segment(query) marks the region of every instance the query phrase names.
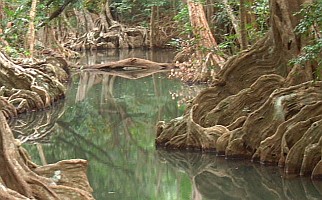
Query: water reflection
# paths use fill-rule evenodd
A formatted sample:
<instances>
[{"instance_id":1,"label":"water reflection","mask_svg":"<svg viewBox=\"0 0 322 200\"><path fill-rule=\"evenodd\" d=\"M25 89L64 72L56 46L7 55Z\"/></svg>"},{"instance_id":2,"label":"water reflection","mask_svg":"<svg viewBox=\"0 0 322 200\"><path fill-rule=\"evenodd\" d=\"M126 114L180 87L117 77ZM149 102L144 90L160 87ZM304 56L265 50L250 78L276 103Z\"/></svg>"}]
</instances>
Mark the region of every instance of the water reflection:
<instances>
[{"instance_id":1,"label":"water reflection","mask_svg":"<svg viewBox=\"0 0 322 200\"><path fill-rule=\"evenodd\" d=\"M57 128L56 121L63 115L64 111L64 103L61 101L54 105L49 109L37 112L31 112L24 115L19 116L19 118L10 120L9 124L15 137L19 139L23 142L36 143L34 142L40 143L38 142L45 143L50 143L50 137L52 132Z\"/></svg>"},{"instance_id":2,"label":"water reflection","mask_svg":"<svg viewBox=\"0 0 322 200\"><path fill-rule=\"evenodd\" d=\"M252 199L256 200L261 199L265 199L269 200L276 199L320 199L322 195L321 190L321 183L317 182L313 183L308 178L286 179L282 177L284 175L275 167L265 167L246 161L230 160L226 160L222 157L216 157L215 155L186 152L178 152L159 150L158 155L159 159L164 162L168 163L175 168L174 169L183 171L189 175L193 189L192 194L192 199Z\"/></svg>"},{"instance_id":3,"label":"water reflection","mask_svg":"<svg viewBox=\"0 0 322 200\"><path fill-rule=\"evenodd\" d=\"M79 59L75 61L83 65L87 65L100 64L107 62L120 60L132 57L136 57L154 61L157 62L172 62L175 55L175 52L171 50L167 49L161 49L153 51L150 51L142 49L111 49L107 51L93 51L83 52Z\"/></svg>"},{"instance_id":4,"label":"water reflection","mask_svg":"<svg viewBox=\"0 0 322 200\"><path fill-rule=\"evenodd\" d=\"M160 120L169 120L181 115L185 107L179 107L177 97L173 98L173 94L186 93L191 88L175 80L167 80L167 74L156 74L138 79L128 79L106 73L81 72L73 75L65 101L59 103L52 109L43 112L31 113L11 122L11 127L15 130L16 136L23 140L37 145L25 144L36 163L52 163L62 159L81 158L89 161L88 176L96 199L140 200L147 199L165 200L212 199L319 199L322 190L319 184L315 186L307 179L283 180L276 168L262 167L246 162L229 161L209 155L160 151L156 151L154 146L155 132L155 124ZM165 51L158 52L132 51L120 52L109 56L110 52L97 52L89 57L83 56L82 64L92 64L101 62L105 59L116 59L121 56L131 56L150 59L160 62L167 62L167 60L154 60L164 57L172 59Z\"/></svg>"}]
</instances>

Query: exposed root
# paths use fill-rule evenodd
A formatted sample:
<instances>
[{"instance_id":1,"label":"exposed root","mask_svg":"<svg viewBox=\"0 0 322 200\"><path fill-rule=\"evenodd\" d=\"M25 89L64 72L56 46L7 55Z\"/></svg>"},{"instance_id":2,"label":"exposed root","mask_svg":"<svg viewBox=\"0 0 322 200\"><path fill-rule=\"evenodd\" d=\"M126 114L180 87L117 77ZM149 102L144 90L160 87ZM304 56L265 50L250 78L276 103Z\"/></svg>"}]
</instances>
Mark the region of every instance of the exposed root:
<instances>
[{"instance_id":1,"label":"exposed root","mask_svg":"<svg viewBox=\"0 0 322 200\"><path fill-rule=\"evenodd\" d=\"M313 169L321 158L320 145L320 127L319 126L322 114L322 94L321 90L322 82L308 82L285 88L281 88L285 80L276 74L262 77L254 83L251 87L241 91L237 94L222 100L217 105L211 112L205 114L206 117L200 118L197 112L200 104L193 104L189 112L185 114L182 118L178 118L175 123L179 128L175 130L172 129L173 125L162 124L162 128L159 129L156 144L163 144L170 148L208 150L206 149L216 150L218 155L223 155L234 158L251 158L256 161L259 160L263 163L279 164L281 166L285 166L286 173L298 173L304 175L311 173ZM207 119L207 123L210 127L206 128L194 119ZM220 128L221 130L209 138L208 130ZM271 85L266 85L266 80L270 80ZM246 108L251 108L248 114ZM263 93L263 101L261 98L261 93ZM264 91L272 89L266 93ZM204 98L207 93L203 93Z\"/></svg>"},{"instance_id":2,"label":"exposed root","mask_svg":"<svg viewBox=\"0 0 322 200\"><path fill-rule=\"evenodd\" d=\"M20 146L20 142L14 138L3 114L1 110L0 115L0 149L1 147L0 160L1 170L0 174L3 184L0 191L0 197L6 197L10 199L58 199L62 198L79 199L93 199L91 194L92 190L89 185L86 176L86 170L87 162L83 160L79 160L63 161L56 164L40 167L34 164L31 164L32 162L24 149Z\"/></svg>"},{"instance_id":3,"label":"exposed root","mask_svg":"<svg viewBox=\"0 0 322 200\"><path fill-rule=\"evenodd\" d=\"M172 133L165 134L166 127L161 128L160 126L164 125L160 123L158 129L164 133L156 139L156 146L164 146L168 148L179 149L198 149L202 151L210 151L216 149L216 140L223 134L229 131L226 127L218 125L209 128L205 128L193 121L193 112L196 105L191 109L188 119L186 122L186 129L180 129L181 131L176 133L176 135L170 134ZM182 127L182 124L179 123L179 127Z\"/></svg>"},{"instance_id":4,"label":"exposed root","mask_svg":"<svg viewBox=\"0 0 322 200\"><path fill-rule=\"evenodd\" d=\"M5 114L7 118L13 117L20 113L36 110L40 110L49 107L56 101L65 96L65 88L60 81L64 81L68 79L67 63L61 58L56 59L52 58L51 63L41 62L37 64L29 65L17 65L0 52L0 85L2 85L0 95L1 96L0 103L4 105ZM53 62L54 59L57 62Z\"/></svg>"},{"instance_id":5,"label":"exposed root","mask_svg":"<svg viewBox=\"0 0 322 200\"><path fill-rule=\"evenodd\" d=\"M321 159L322 138L322 137L321 136L318 143L310 144L306 147L304 153L303 160L300 172L300 175L310 175L314 170L318 163Z\"/></svg>"},{"instance_id":6,"label":"exposed root","mask_svg":"<svg viewBox=\"0 0 322 200\"><path fill-rule=\"evenodd\" d=\"M105 32L100 32L100 29L95 29L79 37L74 38L70 38L68 42L64 44L64 47L77 51L89 49L99 49L130 48L134 48L143 47L147 46L147 30L142 27L129 28L118 23L108 28Z\"/></svg>"},{"instance_id":7,"label":"exposed root","mask_svg":"<svg viewBox=\"0 0 322 200\"><path fill-rule=\"evenodd\" d=\"M225 152L228 145L229 140L231 133L232 132L227 132L225 133L218 138L216 142L216 147L217 149L216 148L217 155L225 155Z\"/></svg>"},{"instance_id":8,"label":"exposed root","mask_svg":"<svg viewBox=\"0 0 322 200\"><path fill-rule=\"evenodd\" d=\"M249 87L239 92L238 94L227 97L217 104L217 106L208 113L205 118L206 126L212 126L218 124L226 126L232 123L239 118L243 116L248 116L252 112L257 109L265 102L268 97L275 89L280 88L284 84L284 80L281 76L275 75L266 75L260 77L256 82Z\"/></svg>"},{"instance_id":9,"label":"exposed root","mask_svg":"<svg viewBox=\"0 0 322 200\"><path fill-rule=\"evenodd\" d=\"M285 169L286 173L300 173L300 171L303 164L303 171L308 163L303 163L303 159L305 150L310 144L313 144L318 143L322 135L321 128L322 130L322 120L313 123L310 128L306 131L302 137L290 150L286 158L285 163ZM317 158L321 157L321 151L317 156L319 157ZM307 153L309 152L314 153L314 151L307 151ZM304 160L308 162L309 159ZM309 156L311 155L306 155Z\"/></svg>"},{"instance_id":10,"label":"exposed root","mask_svg":"<svg viewBox=\"0 0 322 200\"><path fill-rule=\"evenodd\" d=\"M243 148L240 149L236 148L230 148L228 146L230 154L226 156L232 156L246 150L251 155L255 153L259 146L262 141L271 136L276 132L279 125L291 118L298 113L306 105L314 104L317 100L322 98L321 82L314 83L312 82L308 82L302 84L279 90L275 90L268 99L263 106L249 115L239 135L241 140L235 141L231 141L229 145L235 145ZM242 145L238 144L238 145L232 143L236 143L235 142L244 144Z\"/></svg>"},{"instance_id":11,"label":"exposed root","mask_svg":"<svg viewBox=\"0 0 322 200\"><path fill-rule=\"evenodd\" d=\"M313 170L312 175L311 174L312 179L322 179L322 160L320 160L316 165Z\"/></svg>"},{"instance_id":12,"label":"exposed root","mask_svg":"<svg viewBox=\"0 0 322 200\"><path fill-rule=\"evenodd\" d=\"M206 89L199 94L188 108L185 114L181 119L176 121L183 133L164 124L165 129L159 129L158 138L162 138L165 133L169 136L166 140L171 141L172 136L176 137L183 134L194 134L189 138L202 138L200 132L204 127L223 125L230 130L221 135L215 143L220 155L224 152L226 157L241 158L247 157L259 160L263 163L277 163L281 166L285 166L286 173L294 173L309 174L314 167L312 178L322 177L321 151L319 154L321 132L321 106L317 106L322 98L322 81L312 81L314 73L321 73L311 65L297 66L291 68L287 65L291 59L300 54L304 45L308 42L307 38L296 35L293 30L300 20L302 16L290 14L299 11L301 2L297 6L289 7L284 1L274 0L270 2L271 14L271 28L266 35L249 49L229 59L218 73L213 74L212 87ZM265 82L264 75L269 81L268 74L277 74L270 77L270 81ZM280 12L285 8L290 8L291 12ZM193 109L193 117L188 113ZM204 144L199 144L198 148L202 148ZM277 79L277 75L282 76Z\"/></svg>"},{"instance_id":13,"label":"exposed root","mask_svg":"<svg viewBox=\"0 0 322 200\"><path fill-rule=\"evenodd\" d=\"M13 118L17 116L17 110L14 106L14 105L10 103L7 99L1 96L0 97L0 107L1 107L6 118Z\"/></svg>"},{"instance_id":14,"label":"exposed root","mask_svg":"<svg viewBox=\"0 0 322 200\"><path fill-rule=\"evenodd\" d=\"M317 116L322 114L322 102L318 102L318 103L311 105L306 106L298 113L294 116L288 120L284 122L279 125L276 131L272 136L268 137L261 142L256 152L253 156L253 160L257 160L260 156L260 162L265 163L279 163L280 166L284 166L285 157L288 153L290 148L294 145L295 141L297 141L302 137L304 133L311 125L313 123L321 118L321 116Z\"/></svg>"}]
</instances>

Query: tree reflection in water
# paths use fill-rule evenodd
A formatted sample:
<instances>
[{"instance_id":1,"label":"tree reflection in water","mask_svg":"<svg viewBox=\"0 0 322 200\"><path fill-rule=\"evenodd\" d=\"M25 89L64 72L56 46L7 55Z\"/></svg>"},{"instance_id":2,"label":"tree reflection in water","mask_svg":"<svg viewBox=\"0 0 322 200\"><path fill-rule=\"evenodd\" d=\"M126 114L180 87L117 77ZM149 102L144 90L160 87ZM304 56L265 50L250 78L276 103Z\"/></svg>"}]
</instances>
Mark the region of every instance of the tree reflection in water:
<instances>
[{"instance_id":1,"label":"tree reflection in water","mask_svg":"<svg viewBox=\"0 0 322 200\"><path fill-rule=\"evenodd\" d=\"M154 142L156 130L154 125L160 120L169 120L180 116L183 111L183 107L178 107L177 100L173 99L169 91L181 91L184 86L178 81L165 79L167 75L157 74L148 77L132 80L121 78L108 73L82 72L74 75L65 101L57 105L54 109L35 113L31 113L11 122L11 127L15 130L16 136L25 141L36 142L43 144L36 146L30 145L26 146L36 163L46 162L51 163L64 159L79 158L89 160L88 176L96 199L135 199L178 200L197 199L318 199L321 195L311 181L296 179L284 180L275 168L263 167L248 162L228 161L214 156L195 153L166 152L161 150L155 151ZM106 54L87 57L89 64L95 64L103 58L110 59ZM168 62L164 60L154 60L161 62ZM140 56L146 59L150 58Z\"/></svg>"},{"instance_id":2,"label":"tree reflection in water","mask_svg":"<svg viewBox=\"0 0 322 200\"><path fill-rule=\"evenodd\" d=\"M93 188L96 199L188 199L180 197L190 193L181 188L180 180L187 180L186 175L173 171L169 171L167 165L161 165L156 161L154 143L156 122L162 119L170 119L181 115L183 109L178 107L177 101L172 99L169 90L174 90L183 86L179 81L167 79L165 74L156 74L136 80L130 80L115 76L109 73L83 72L74 74L63 108L62 115L59 119L52 117L50 123L41 123L30 126L25 126L26 130L20 130L20 132L29 132L40 127L50 133L51 137L47 144L42 145L43 153L39 152L36 146L26 145L36 163L42 162L39 155L43 155L47 162L51 163L57 160L72 158L82 158L89 161L88 177ZM26 124L32 123L27 118L21 123ZM37 113L32 121L37 121ZM186 188L190 189L188 183Z\"/></svg>"},{"instance_id":3,"label":"tree reflection in water","mask_svg":"<svg viewBox=\"0 0 322 200\"><path fill-rule=\"evenodd\" d=\"M278 199L318 199L322 197L321 188L321 183L318 182L312 183L309 178L285 178L277 167L263 166L248 161L234 160L227 160L222 157L218 157L212 154L205 154L189 152L171 151L167 151L160 149L158 152L158 156L161 161L169 163L172 166L177 170L181 170L189 175L193 189L192 194L193 199L197 200L202 199L265 199L269 200Z\"/></svg>"}]
</instances>

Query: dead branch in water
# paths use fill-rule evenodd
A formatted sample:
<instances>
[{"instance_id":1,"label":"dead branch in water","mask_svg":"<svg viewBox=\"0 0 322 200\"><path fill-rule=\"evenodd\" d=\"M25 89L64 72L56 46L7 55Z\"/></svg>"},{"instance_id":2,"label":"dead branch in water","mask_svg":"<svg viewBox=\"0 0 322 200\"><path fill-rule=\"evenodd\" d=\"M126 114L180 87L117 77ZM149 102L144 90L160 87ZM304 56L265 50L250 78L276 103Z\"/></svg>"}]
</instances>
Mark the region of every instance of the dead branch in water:
<instances>
[{"instance_id":1,"label":"dead branch in water","mask_svg":"<svg viewBox=\"0 0 322 200\"><path fill-rule=\"evenodd\" d=\"M86 69L90 69L105 70L109 71L110 70L120 70L129 71L147 69L159 70L175 68L176 67L174 63L160 63L144 59L138 58L129 58L121 60L100 64L90 65L83 67Z\"/></svg>"}]
</instances>

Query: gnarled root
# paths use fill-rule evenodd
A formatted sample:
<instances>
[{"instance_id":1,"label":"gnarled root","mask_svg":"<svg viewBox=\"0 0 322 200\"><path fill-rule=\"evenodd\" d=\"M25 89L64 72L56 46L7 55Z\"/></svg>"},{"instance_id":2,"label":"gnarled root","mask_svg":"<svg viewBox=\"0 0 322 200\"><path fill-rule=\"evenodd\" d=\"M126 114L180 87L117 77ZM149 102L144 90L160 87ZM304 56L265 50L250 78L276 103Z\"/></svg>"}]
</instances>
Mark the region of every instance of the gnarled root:
<instances>
[{"instance_id":1,"label":"gnarled root","mask_svg":"<svg viewBox=\"0 0 322 200\"><path fill-rule=\"evenodd\" d=\"M158 128L159 132L162 131L162 135L160 133L156 140L156 144L159 146L164 146L169 148L180 149L198 149L203 151L216 150L216 142L219 137L223 134L229 131L225 126L218 125L211 127L205 128L194 122L193 117L193 112L197 104L191 110L184 124L172 121L172 123L177 123L178 130L182 130L177 132L175 131L176 135L171 134L170 132L166 132L166 128ZM180 129L181 127L185 127L184 129Z\"/></svg>"},{"instance_id":2,"label":"gnarled root","mask_svg":"<svg viewBox=\"0 0 322 200\"><path fill-rule=\"evenodd\" d=\"M262 141L271 136L276 132L278 127L283 123L298 113L306 105L314 104L317 100L322 98L322 92L321 88L322 82L306 82L298 85L283 89L275 90L270 96L263 106L258 109L250 114L244 124L240 134L240 140L232 141L229 143L236 143L234 142L242 143L242 145L238 144L233 145L245 148L237 149L230 151L229 156L234 156L234 154L240 154L240 151L244 151L247 150L251 154L255 153L254 160L259 155L256 151L259 147Z\"/></svg>"},{"instance_id":3,"label":"gnarled root","mask_svg":"<svg viewBox=\"0 0 322 200\"><path fill-rule=\"evenodd\" d=\"M285 164L279 159L283 159L287 154L289 150L294 144L293 140L299 140L307 129L308 129L310 125L320 118L322 117L320 116L317 120L315 116L322 114L322 102L318 102L318 103L311 105L306 106L300 110L301 111L288 120L284 122L279 125L276 131L272 136L268 137L261 142L256 152L253 156L253 160L260 158L260 162L265 163L275 163L279 162L280 167ZM292 137L289 140L288 137ZM291 131L292 134L288 133Z\"/></svg>"},{"instance_id":4,"label":"gnarled root","mask_svg":"<svg viewBox=\"0 0 322 200\"><path fill-rule=\"evenodd\" d=\"M266 75L262 76L249 87L239 92L238 94L229 96L218 103L217 106L208 113L205 118L206 126L211 126L220 124L221 125L227 126L232 123L238 118L244 116L248 116L252 112L260 107L274 90L283 86L284 82L284 78L278 75L273 74L271 75Z\"/></svg>"},{"instance_id":5,"label":"gnarled root","mask_svg":"<svg viewBox=\"0 0 322 200\"><path fill-rule=\"evenodd\" d=\"M0 157L0 164L1 170L0 174L3 186L0 191L0 197L5 197L11 199L59 199L63 198L76 199L93 199L91 194L92 190L89 185L86 176L86 170L87 162L83 160L79 160L63 161L57 164L40 167L32 163L29 158L24 149L20 146L20 142L14 138L3 114L0 110L0 146L1 150Z\"/></svg>"},{"instance_id":6,"label":"gnarled root","mask_svg":"<svg viewBox=\"0 0 322 200\"><path fill-rule=\"evenodd\" d=\"M8 99L1 96L0 97L0 107L4 110L2 110L5 117L8 118L12 118L17 116L17 111L15 107L7 100Z\"/></svg>"},{"instance_id":7,"label":"gnarled root","mask_svg":"<svg viewBox=\"0 0 322 200\"><path fill-rule=\"evenodd\" d=\"M321 179L322 177L322 160L320 160L316 165L313 170L311 177L313 179Z\"/></svg>"},{"instance_id":8,"label":"gnarled root","mask_svg":"<svg viewBox=\"0 0 322 200\"><path fill-rule=\"evenodd\" d=\"M202 112L196 100L188 112L183 117L171 122L172 124L168 125L163 123L158 129L158 133L157 144L162 144L171 148L209 150L207 149L216 149L218 154L228 157L239 158L252 157L253 160L259 160L263 163L270 163L274 164L279 163L280 166L285 166L286 173L297 173L306 174L311 173L313 169L321 158L321 153L319 153L320 143L320 132L318 132L322 114L322 95L322 82L307 82L290 87L281 89L276 89L261 106L255 105L259 108L247 115L247 113L229 111L233 108L237 108L233 105L227 105L231 102L239 105L238 109L244 108L246 105L252 105L252 101L248 104L244 102L240 103L235 99L245 100L244 96L251 95L245 99L251 99L253 94L255 99L261 94L255 92L247 94L250 89L243 90L237 94L220 101L210 114L205 113L201 116L195 116ZM205 127L199 124L196 120L207 119L212 127ZM237 116L232 116L233 119L221 118L228 113L236 113ZM277 81L276 88L280 87L283 82ZM261 83L266 83L258 80L252 86ZM218 125L219 121L228 125L226 126ZM211 130L217 133L208 135ZM275 75L276 79L284 80ZM224 103L226 103L226 107L223 108ZM266 78L275 76L261 77ZM175 131L172 127L176 127ZM220 132L216 132L220 128ZM203 93L205 98L206 93Z\"/></svg>"},{"instance_id":9,"label":"gnarled root","mask_svg":"<svg viewBox=\"0 0 322 200\"><path fill-rule=\"evenodd\" d=\"M14 63L10 60L0 51L0 85L2 85L0 92L0 104L4 105L5 114L7 118L13 117L20 113L33 110L40 110L50 106L57 100L65 96L65 88L56 77L57 73L49 74L45 74L49 71L39 66L34 68L30 65L26 66L21 66ZM68 67L60 60L60 66L52 64L52 71L57 72L58 69L62 70L59 76L60 80L66 80L68 75L66 71L63 71ZM39 65L43 65L41 62Z\"/></svg>"},{"instance_id":10,"label":"gnarled root","mask_svg":"<svg viewBox=\"0 0 322 200\"><path fill-rule=\"evenodd\" d=\"M314 144L309 144L305 149L302 164L300 172L300 175L308 175L314 171L314 169L318 164L318 163L321 159L322 138L322 137L320 137L319 142Z\"/></svg>"},{"instance_id":11,"label":"gnarled root","mask_svg":"<svg viewBox=\"0 0 322 200\"><path fill-rule=\"evenodd\" d=\"M301 169L302 165L303 167L303 173L306 166L309 163L303 163L303 160L304 161L308 162L310 159L303 159L304 157L304 153L307 147L309 147L306 152L306 153L313 153L312 155L307 154L306 157L314 157L310 158L312 159L316 158L313 156L314 155L315 151L310 151L309 149L311 144L313 144L318 143L322 135L321 128L322 130L322 120L313 123L309 129L305 132L303 136L290 150L290 151L287 156L285 162L285 169L286 173L299 173ZM317 158L321 157L321 152L317 155Z\"/></svg>"},{"instance_id":12,"label":"gnarled root","mask_svg":"<svg viewBox=\"0 0 322 200\"><path fill-rule=\"evenodd\" d=\"M141 27L129 28L121 24L115 24L107 29L104 33L97 29L95 29L86 33L79 37L75 38L70 38L68 42L63 46L77 51L81 50L96 49L104 49L127 48L134 48L143 47L147 46L146 36L147 32L146 29Z\"/></svg>"}]
</instances>

